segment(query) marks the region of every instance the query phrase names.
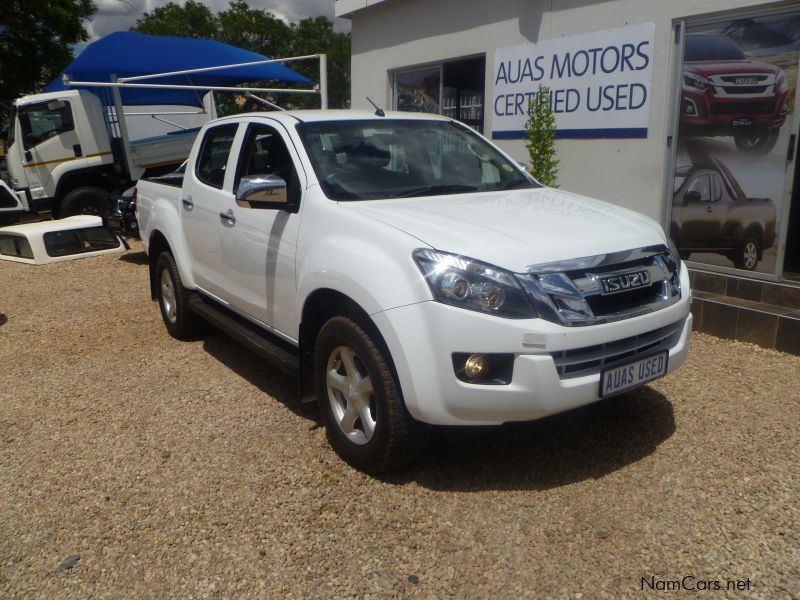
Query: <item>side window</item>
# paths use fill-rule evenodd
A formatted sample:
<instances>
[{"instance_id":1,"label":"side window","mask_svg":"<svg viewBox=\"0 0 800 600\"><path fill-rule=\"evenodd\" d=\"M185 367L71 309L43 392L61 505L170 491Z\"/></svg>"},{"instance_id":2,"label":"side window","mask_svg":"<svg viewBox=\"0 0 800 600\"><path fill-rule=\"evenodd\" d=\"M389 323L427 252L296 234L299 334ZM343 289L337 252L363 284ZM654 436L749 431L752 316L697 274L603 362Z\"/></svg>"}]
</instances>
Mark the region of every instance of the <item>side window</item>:
<instances>
[{"instance_id":1,"label":"side window","mask_svg":"<svg viewBox=\"0 0 800 600\"><path fill-rule=\"evenodd\" d=\"M248 129L241 153L233 189L236 190L242 177L272 175L282 178L286 183L289 200L299 200L300 187L299 180L294 163L284 140L277 130L269 126L261 124L251 124Z\"/></svg>"},{"instance_id":2,"label":"side window","mask_svg":"<svg viewBox=\"0 0 800 600\"><path fill-rule=\"evenodd\" d=\"M47 254L52 257L57 257L116 248L120 245L119 240L108 230L102 227L93 228L68 230L45 233L43 238Z\"/></svg>"},{"instance_id":3,"label":"side window","mask_svg":"<svg viewBox=\"0 0 800 600\"><path fill-rule=\"evenodd\" d=\"M692 192L697 192L700 196L700 201L707 202L711 200L710 178L707 174L703 174L696 177L687 190L687 193Z\"/></svg>"},{"instance_id":4,"label":"side window","mask_svg":"<svg viewBox=\"0 0 800 600\"><path fill-rule=\"evenodd\" d=\"M225 178L225 171L234 137L239 124L228 124L209 129L206 133L196 162L196 175L199 180L208 185L221 189Z\"/></svg>"},{"instance_id":5,"label":"side window","mask_svg":"<svg viewBox=\"0 0 800 600\"><path fill-rule=\"evenodd\" d=\"M22 258L33 259L33 253L29 242L27 238L20 236L5 234L0 236L0 254L10 256Z\"/></svg>"},{"instance_id":6,"label":"side window","mask_svg":"<svg viewBox=\"0 0 800 600\"><path fill-rule=\"evenodd\" d=\"M279 132L269 126L258 124L250 124L241 155L235 184L236 188L240 179L245 176L264 175L276 175L288 181L291 172L294 168L293 162L285 143Z\"/></svg>"},{"instance_id":7,"label":"side window","mask_svg":"<svg viewBox=\"0 0 800 600\"><path fill-rule=\"evenodd\" d=\"M24 106L19 109L19 117L21 128L23 145L27 150L51 138L68 131L74 130L74 121L69 101L58 100L45 103L41 103Z\"/></svg>"}]
</instances>

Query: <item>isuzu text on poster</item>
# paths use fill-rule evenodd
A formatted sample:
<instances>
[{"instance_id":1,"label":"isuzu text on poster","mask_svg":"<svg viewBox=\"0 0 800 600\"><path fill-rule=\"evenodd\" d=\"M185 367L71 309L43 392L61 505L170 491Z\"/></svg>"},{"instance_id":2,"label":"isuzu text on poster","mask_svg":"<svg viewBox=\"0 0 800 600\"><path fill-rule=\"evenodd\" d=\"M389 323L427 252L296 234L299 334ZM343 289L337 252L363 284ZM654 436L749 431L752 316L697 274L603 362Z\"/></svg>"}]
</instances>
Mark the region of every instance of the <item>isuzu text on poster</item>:
<instances>
[{"instance_id":1,"label":"isuzu text on poster","mask_svg":"<svg viewBox=\"0 0 800 600\"><path fill-rule=\"evenodd\" d=\"M530 103L536 96L540 84L549 87L559 138L647 138L652 76L655 23L636 25L497 49L493 73L494 95L492 99L493 123L492 137L496 139L520 139L525 137L524 127Z\"/></svg>"}]
</instances>

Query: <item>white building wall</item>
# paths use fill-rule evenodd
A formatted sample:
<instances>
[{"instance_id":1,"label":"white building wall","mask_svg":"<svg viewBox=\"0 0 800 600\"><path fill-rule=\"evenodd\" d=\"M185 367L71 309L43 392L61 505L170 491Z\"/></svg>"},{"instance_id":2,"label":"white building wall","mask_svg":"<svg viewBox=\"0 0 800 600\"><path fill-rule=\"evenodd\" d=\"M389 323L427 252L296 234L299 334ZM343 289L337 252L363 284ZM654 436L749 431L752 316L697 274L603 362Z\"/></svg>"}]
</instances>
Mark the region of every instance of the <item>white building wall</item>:
<instances>
[{"instance_id":1,"label":"white building wall","mask_svg":"<svg viewBox=\"0 0 800 600\"><path fill-rule=\"evenodd\" d=\"M763 8L787 4L754 0L385 0L348 15L352 22L352 107L369 109L368 96L380 105L390 107L392 99L389 70L486 53L486 73L485 130L490 137L492 129L492 74L495 48L653 21L656 29L648 138L613 140L559 140L558 145L560 164L559 182L562 188L606 200L660 219L662 208L662 178L668 132L668 108L675 20L748 8ZM495 141L519 161L529 161L523 141Z\"/></svg>"}]
</instances>

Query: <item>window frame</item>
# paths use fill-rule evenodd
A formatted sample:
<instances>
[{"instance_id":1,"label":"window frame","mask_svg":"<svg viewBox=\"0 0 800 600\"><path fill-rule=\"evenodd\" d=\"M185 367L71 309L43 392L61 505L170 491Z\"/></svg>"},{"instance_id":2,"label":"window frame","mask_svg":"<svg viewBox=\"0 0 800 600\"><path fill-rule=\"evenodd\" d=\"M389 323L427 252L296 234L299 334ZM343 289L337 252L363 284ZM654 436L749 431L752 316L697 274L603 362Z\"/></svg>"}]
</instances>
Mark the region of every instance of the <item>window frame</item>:
<instances>
[{"instance_id":1,"label":"window frame","mask_svg":"<svg viewBox=\"0 0 800 600\"><path fill-rule=\"evenodd\" d=\"M119 248L122 244L118 237L104 227L98 226L96 227L84 227L80 228L46 232L42 236L42 240L47 256L55 258L108 250ZM77 235L80 242L84 243L88 241L84 234L85 232L102 230L108 232L116 242L116 246L100 248L92 247L84 247L76 252L69 252L53 253L49 243L52 238L60 234L73 233Z\"/></svg>"}]
</instances>

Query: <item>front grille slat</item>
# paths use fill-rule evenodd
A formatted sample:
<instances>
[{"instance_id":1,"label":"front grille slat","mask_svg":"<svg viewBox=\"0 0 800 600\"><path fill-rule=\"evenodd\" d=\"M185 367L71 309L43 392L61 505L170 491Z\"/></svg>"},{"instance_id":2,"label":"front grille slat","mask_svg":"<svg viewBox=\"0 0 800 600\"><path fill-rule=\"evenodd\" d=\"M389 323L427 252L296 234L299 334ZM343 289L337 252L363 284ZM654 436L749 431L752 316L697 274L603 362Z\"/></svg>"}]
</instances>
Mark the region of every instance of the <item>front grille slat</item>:
<instances>
[{"instance_id":1,"label":"front grille slat","mask_svg":"<svg viewBox=\"0 0 800 600\"><path fill-rule=\"evenodd\" d=\"M560 378L565 379L598 374L605 366L621 360L661 349L668 349L674 346L682 330L684 321L680 321L653 331L605 344L570 350L551 353Z\"/></svg>"}]
</instances>

